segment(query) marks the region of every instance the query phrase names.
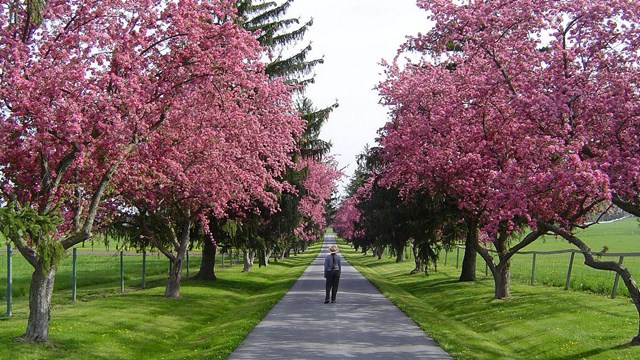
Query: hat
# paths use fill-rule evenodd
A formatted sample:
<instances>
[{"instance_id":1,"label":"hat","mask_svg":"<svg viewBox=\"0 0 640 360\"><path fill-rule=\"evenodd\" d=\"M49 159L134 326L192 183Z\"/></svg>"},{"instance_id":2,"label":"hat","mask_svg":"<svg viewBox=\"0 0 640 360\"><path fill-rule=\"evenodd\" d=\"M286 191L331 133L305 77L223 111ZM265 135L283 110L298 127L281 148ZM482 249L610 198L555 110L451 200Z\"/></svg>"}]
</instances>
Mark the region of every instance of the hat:
<instances>
[{"instance_id":1,"label":"hat","mask_svg":"<svg viewBox=\"0 0 640 360\"><path fill-rule=\"evenodd\" d=\"M331 245L329 249L330 252L332 253L336 253L338 250L338 246L334 244L335 245Z\"/></svg>"}]
</instances>

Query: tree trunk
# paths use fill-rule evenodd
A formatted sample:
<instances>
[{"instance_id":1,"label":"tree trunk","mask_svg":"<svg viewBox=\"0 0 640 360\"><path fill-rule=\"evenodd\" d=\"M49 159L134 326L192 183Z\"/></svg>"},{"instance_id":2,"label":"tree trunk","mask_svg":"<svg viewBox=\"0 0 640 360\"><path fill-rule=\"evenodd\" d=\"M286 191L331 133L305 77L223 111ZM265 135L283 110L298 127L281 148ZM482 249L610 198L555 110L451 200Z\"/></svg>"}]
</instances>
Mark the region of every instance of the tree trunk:
<instances>
[{"instance_id":1,"label":"tree trunk","mask_svg":"<svg viewBox=\"0 0 640 360\"><path fill-rule=\"evenodd\" d=\"M192 278L197 280L216 281L217 279L215 272L216 251L217 247L209 238L204 241L204 246L202 252L202 258L199 272Z\"/></svg>"},{"instance_id":2,"label":"tree trunk","mask_svg":"<svg viewBox=\"0 0 640 360\"><path fill-rule=\"evenodd\" d=\"M395 244L396 258L396 262L402 262L404 259L404 251L405 243L403 242L399 242L401 243L396 242Z\"/></svg>"},{"instance_id":3,"label":"tree trunk","mask_svg":"<svg viewBox=\"0 0 640 360\"><path fill-rule=\"evenodd\" d=\"M412 274L416 274L420 272L424 271L424 265L423 260L419 258L418 254L418 250L415 244L412 248L413 256L414 256L415 268L409 273Z\"/></svg>"},{"instance_id":4,"label":"tree trunk","mask_svg":"<svg viewBox=\"0 0 640 360\"><path fill-rule=\"evenodd\" d=\"M183 258L179 255L171 259L171 270L166 285L165 290L164 297L169 298L180 298L180 289L182 270Z\"/></svg>"},{"instance_id":5,"label":"tree trunk","mask_svg":"<svg viewBox=\"0 0 640 360\"><path fill-rule=\"evenodd\" d=\"M42 270L41 263L32 274L29 297L29 317L26 332L19 339L29 342L47 342L50 318L51 302L56 271L54 266L47 270Z\"/></svg>"},{"instance_id":6,"label":"tree trunk","mask_svg":"<svg viewBox=\"0 0 640 360\"><path fill-rule=\"evenodd\" d=\"M266 248L264 247L263 247L259 250L258 251L258 255L259 267L268 266L268 261Z\"/></svg>"},{"instance_id":7,"label":"tree trunk","mask_svg":"<svg viewBox=\"0 0 640 360\"><path fill-rule=\"evenodd\" d=\"M504 299L510 297L510 261L507 261L504 266L498 266L493 269L492 272L495 271L493 274L494 282L495 286L494 299Z\"/></svg>"},{"instance_id":8,"label":"tree trunk","mask_svg":"<svg viewBox=\"0 0 640 360\"><path fill-rule=\"evenodd\" d=\"M483 248L479 243L476 243L476 250L482 257L491 271L494 281L494 299L501 299L508 298L510 295L509 285L510 287L510 261L505 258L496 266L493 261L492 257L489 253L487 249Z\"/></svg>"},{"instance_id":9,"label":"tree trunk","mask_svg":"<svg viewBox=\"0 0 640 360\"><path fill-rule=\"evenodd\" d=\"M630 296L638 314L638 333L634 336L630 342L631 345L640 345L640 291L636 282L629 271L625 266L614 261L598 261L591 253L591 249L583 241L572 234L556 227L548 226L552 231L565 239L572 244L579 248L582 253L585 260L584 263L588 266L596 269L603 270L613 271L619 274L628 290Z\"/></svg>"},{"instance_id":10,"label":"tree trunk","mask_svg":"<svg viewBox=\"0 0 640 360\"><path fill-rule=\"evenodd\" d=\"M461 274L459 280L459 281L463 282L468 281L476 281L476 245L478 242L478 236L477 225L473 222L467 220L467 228L468 226L467 235L465 241L465 252L462 264Z\"/></svg>"},{"instance_id":11,"label":"tree trunk","mask_svg":"<svg viewBox=\"0 0 640 360\"><path fill-rule=\"evenodd\" d=\"M382 259L382 256L384 251L384 247L382 246L377 246L375 251L377 256L377 259L380 260Z\"/></svg>"},{"instance_id":12,"label":"tree trunk","mask_svg":"<svg viewBox=\"0 0 640 360\"><path fill-rule=\"evenodd\" d=\"M179 298L183 264L190 242L190 232L192 225L192 221L188 221L183 226L179 238L174 241L174 249L176 253L175 256L168 254L171 264L171 270L166 284L164 297L169 298Z\"/></svg>"},{"instance_id":13,"label":"tree trunk","mask_svg":"<svg viewBox=\"0 0 640 360\"><path fill-rule=\"evenodd\" d=\"M244 263L242 272L249 272L251 267L253 266L254 259L256 254L252 251L247 250L243 250L243 263Z\"/></svg>"},{"instance_id":14,"label":"tree trunk","mask_svg":"<svg viewBox=\"0 0 640 360\"><path fill-rule=\"evenodd\" d=\"M269 248L266 252L265 257L265 266L269 266L269 262L271 257L272 257L274 250L273 248Z\"/></svg>"}]
</instances>

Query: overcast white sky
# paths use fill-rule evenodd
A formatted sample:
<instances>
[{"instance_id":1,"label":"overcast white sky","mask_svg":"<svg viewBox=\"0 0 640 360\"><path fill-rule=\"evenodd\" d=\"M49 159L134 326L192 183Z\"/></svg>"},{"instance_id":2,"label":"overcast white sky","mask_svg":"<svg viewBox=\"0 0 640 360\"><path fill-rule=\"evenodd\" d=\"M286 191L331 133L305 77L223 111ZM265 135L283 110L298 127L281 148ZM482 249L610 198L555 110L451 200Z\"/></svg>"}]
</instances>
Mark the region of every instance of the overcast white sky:
<instances>
[{"instance_id":1,"label":"overcast white sky","mask_svg":"<svg viewBox=\"0 0 640 360\"><path fill-rule=\"evenodd\" d=\"M321 138L333 142L333 151L341 167L345 168L346 177L340 187L341 191L356 167L355 159L357 154L361 153L366 144L375 145L376 132L387 120L387 110L378 104L379 96L373 88L382 78L382 68L379 64L382 59L392 60L398 48L404 41L406 36L428 31L429 26L425 11L417 7L414 0L295 0L287 14L290 18L299 16L303 21L313 18L314 23L305 39L312 42L314 57L324 57L325 63L316 67L316 83L310 86L306 94L319 109L325 107L337 100L340 106L335 110L323 128Z\"/></svg>"}]
</instances>

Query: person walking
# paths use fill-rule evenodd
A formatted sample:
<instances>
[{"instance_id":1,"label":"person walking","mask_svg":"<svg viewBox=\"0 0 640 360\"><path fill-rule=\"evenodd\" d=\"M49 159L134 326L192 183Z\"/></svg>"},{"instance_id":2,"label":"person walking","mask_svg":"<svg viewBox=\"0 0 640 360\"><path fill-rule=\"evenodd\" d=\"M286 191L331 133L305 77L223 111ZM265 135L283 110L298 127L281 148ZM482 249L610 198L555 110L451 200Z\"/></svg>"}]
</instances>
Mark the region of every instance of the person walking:
<instances>
[{"instance_id":1,"label":"person walking","mask_svg":"<svg viewBox=\"0 0 640 360\"><path fill-rule=\"evenodd\" d=\"M336 254L338 251L338 246L334 244L329 247L330 254L325 258L324 265L324 276L326 280L326 294L324 303L335 303L339 284L341 269L341 260L340 256Z\"/></svg>"}]
</instances>

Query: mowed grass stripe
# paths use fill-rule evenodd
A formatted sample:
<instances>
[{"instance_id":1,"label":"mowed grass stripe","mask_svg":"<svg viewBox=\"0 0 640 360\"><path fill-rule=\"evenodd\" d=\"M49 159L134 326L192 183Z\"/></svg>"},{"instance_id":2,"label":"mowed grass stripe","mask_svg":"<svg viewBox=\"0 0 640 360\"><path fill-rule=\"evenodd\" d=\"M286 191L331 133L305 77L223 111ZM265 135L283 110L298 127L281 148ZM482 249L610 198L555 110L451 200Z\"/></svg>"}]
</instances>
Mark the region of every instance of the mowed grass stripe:
<instances>
[{"instance_id":1,"label":"mowed grass stripe","mask_svg":"<svg viewBox=\"0 0 640 360\"><path fill-rule=\"evenodd\" d=\"M395 258L385 256L382 260L356 252L345 245L340 249L347 259L447 351L458 359L640 359L640 347L630 347L625 345L638 331L638 315L629 298L610 299L604 296L543 286L530 286L512 282L512 298L505 300L493 300L493 281L487 278L474 282L461 283L457 281L460 272L454 266L439 267L437 273L408 275L414 266L412 260L395 263Z\"/></svg>"},{"instance_id":2,"label":"mowed grass stripe","mask_svg":"<svg viewBox=\"0 0 640 360\"><path fill-rule=\"evenodd\" d=\"M256 265L249 273L241 273L241 266L219 268L215 271L219 279L214 283L195 281L185 281L181 286L181 299L166 299L162 296L164 292L164 281L156 280L148 290L130 290L124 294L113 292L98 292L93 296L85 296L73 304L67 298L55 297L50 330L51 344L28 344L16 342L10 339L22 334L26 328L28 305L26 297L18 298L14 304L13 317L0 319L0 359L219 359L224 359L235 349L251 330L281 298L316 256L322 246L319 242L300 255L260 268Z\"/></svg>"}]
</instances>

